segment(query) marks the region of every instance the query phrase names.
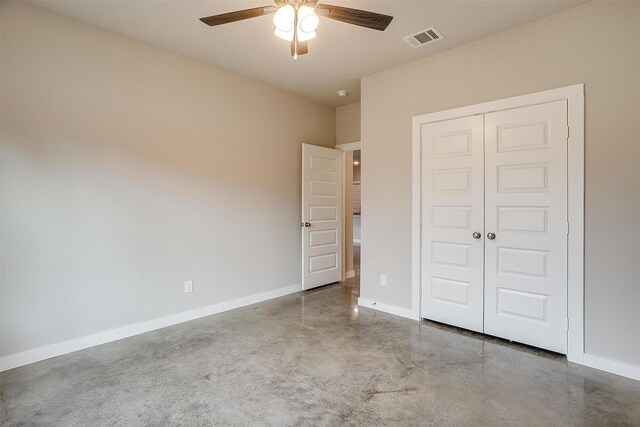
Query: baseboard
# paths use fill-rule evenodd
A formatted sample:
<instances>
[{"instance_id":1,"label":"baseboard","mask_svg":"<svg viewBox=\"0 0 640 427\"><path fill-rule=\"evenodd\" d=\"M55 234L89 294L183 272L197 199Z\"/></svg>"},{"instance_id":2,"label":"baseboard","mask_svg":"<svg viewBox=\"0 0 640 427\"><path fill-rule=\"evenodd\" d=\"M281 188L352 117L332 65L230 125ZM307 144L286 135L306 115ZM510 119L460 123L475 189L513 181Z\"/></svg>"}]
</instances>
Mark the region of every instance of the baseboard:
<instances>
[{"instance_id":1,"label":"baseboard","mask_svg":"<svg viewBox=\"0 0 640 427\"><path fill-rule=\"evenodd\" d=\"M610 359L605 357L588 354L584 353L582 356L581 364L586 366L604 371L629 378L640 381L640 366L630 364Z\"/></svg>"},{"instance_id":2,"label":"baseboard","mask_svg":"<svg viewBox=\"0 0 640 427\"><path fill-rule=\"evenodd\" d=\"M368 300L363 298L358 298L358 305L398 316L408 318L414 320L419 320L412 311L413 310L404 308Z\"/></svg>"},{"instance_id":3,"label":"baseboard","mask_svg":"<svg viewBox=\"0 0 640 427\"><path fill-rule=\"evenodd\" d=\"M254 304L301 291L301 285L290 286L200 308L170 315L118 328L49 345L5 356L0 359L0 372L43 360L99 345L115 341L166 327L189 321L230 310Z\"/></svg>"},{"instance_id":4,"label":"baseboard","mask_svg":"<svg viewBox=\"0 0 640 427\"><path fill-rule=\"evenodd\" d=\"M254 304L301 291L301 285L295 285L282 288L192 310L158 318L143 322L45 346L10 355L0 358L0 372L95 346L100 345L207 316ZM588 354L583 354L576 363L625 377L640 381L640 366L613 360L605 357ZM380 303L362 298L358 298L358 305L394 315L414 320L418 320L410 309ZM347 272L347 277L354 277L348 275L353 272Z\"/></svg>"},{"instance_id":5,"label":"baseboard","mask_svg":"<svg viewBox=\"0 0 640 427\"><path fill-rule=\"evenodd\" d=\"M356 271L352 270L345 273L346 280L347 279L355 277L355 272Z\"/></svg>"},{"instance_id":6,"label":"baseboard","mask_svg":"<svg viewBox=\"0 0 640 427\"><path fill-rule=\"evenodd\" d=\"M361 240L359 239L353 239L353 243L360 245L361 244Z\"/></svg>"}]
</instances>

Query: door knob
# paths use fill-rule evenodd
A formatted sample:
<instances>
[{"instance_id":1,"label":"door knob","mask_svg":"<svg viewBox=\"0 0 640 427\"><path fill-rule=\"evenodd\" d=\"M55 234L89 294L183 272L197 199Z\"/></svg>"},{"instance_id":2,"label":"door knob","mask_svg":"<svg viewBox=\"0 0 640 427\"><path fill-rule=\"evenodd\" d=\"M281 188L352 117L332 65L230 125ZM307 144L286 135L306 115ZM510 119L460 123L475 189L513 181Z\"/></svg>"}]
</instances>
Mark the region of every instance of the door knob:
<instances>
[{"instance_id":1,"label":"door knob","mask_svg":"<svg viewBox=\"0 0 640 427\"><path fill-rule=\"evenodd\" d=\"M496 236L495 233L491 232L487 234L487 238L491 240L494 240Z\"/></svg>"},{"instance_id":2,"label":"door knob","mask_svg":"<svg viewBox=\"0 0 640 427\"><path fill-rule=\"evenodd\" d=\"M481 233L479 232L474 232L473 235L472 235L474 239L480 239L481 237Z\"/></svg>"},{"instance_id":3,"label":"door knob","mask_svg":"<svg viewBox=\"0 0 640 427\"><path fill-rule=\"evenodd\" d=\"M304 226L308 228L309 227L311 227L311 224L309 222L305 222L304 225Z\"/></svg>"}]
</instances>

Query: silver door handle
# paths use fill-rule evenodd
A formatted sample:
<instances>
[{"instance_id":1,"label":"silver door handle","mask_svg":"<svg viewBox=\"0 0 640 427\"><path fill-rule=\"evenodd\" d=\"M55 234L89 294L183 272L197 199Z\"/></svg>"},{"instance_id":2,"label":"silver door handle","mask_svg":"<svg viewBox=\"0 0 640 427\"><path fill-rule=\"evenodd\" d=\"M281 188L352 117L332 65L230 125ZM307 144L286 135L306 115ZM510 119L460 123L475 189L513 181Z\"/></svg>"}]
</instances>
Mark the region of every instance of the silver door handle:
<instances>
[{"instance_id":1,"label":"silver door handle","mask_svg":"<svg viewBox=\"0 0 640 427\"><path fill-rule=\"evenodd\" d=\"M311 224L309 222L305 222L304 225L304 227L308 227L307 228L311 227Z\"/></svg>"},{"instance_id":2,"label":"silver door handle","mask_svg":"<svg viewBox=\"0 0 640 427\"><path fill-rule=\"evenodd\" d=\"M494 240L496 237L495 233L491 232L489 233L487 233L487 238L490 240Z\"/></svg>"},{"instance_id":3,"label":"silver door handle","mask_svg":"<svg viewBox=\"0 0 640 427\"><path fill-rule=\"evenodd\" d=\"M474 232L473 235L472 235L474 239L480 239L481 237L481 233L479 232Z\"/></svg>"}]
</instances>

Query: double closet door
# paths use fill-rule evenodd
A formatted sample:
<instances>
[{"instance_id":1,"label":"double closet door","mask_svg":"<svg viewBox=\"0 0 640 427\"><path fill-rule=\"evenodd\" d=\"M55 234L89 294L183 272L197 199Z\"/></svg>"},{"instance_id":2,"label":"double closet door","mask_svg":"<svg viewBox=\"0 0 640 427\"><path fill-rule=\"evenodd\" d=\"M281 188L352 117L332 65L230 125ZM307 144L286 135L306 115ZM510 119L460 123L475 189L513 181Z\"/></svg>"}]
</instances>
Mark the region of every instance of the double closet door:
<instances>
[{"instance_id":1,"label":"double closet door","mask_svg":"<svg viewBox=\"0 0 640 427\"><path fill-rule=\"evenodd\" d=\"M422 221L421 316L425 318L562 353L567 350L567 104L565 100L550 103L421 125L422 158Z\"/></svg>"}]
</instances>

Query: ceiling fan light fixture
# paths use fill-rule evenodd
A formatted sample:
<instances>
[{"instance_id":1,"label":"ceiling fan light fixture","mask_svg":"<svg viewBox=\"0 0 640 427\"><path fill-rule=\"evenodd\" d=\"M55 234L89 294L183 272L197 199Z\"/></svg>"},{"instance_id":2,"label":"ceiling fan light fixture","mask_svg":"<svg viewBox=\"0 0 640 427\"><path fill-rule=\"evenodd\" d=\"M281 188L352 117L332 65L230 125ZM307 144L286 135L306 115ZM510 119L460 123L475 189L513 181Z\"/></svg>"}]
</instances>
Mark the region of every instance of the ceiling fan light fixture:
<instances>
[{"instance_id":1,"label":"ceiling fan light fixture","mask_svg":"<svg viewBox=\"0 0 640 427\"><path fill-rule=\"evenodd\" d=\"M316 33L315 31L307 33L298 31L298 41L303 42L316 38Z\"/></svg>"},{"instance_id":2,"label":"ceiling fan light fixture","mask_svg":"<svg viewBox=\"0 0 640 427\"><path fill-rule=\"evenodd\" d=\"M293 41L294 37L294 31L292 30L288 32L286 32L282 31L277 28L274 30L274 34L278 37L282 39L290 42Z\"/></svg>"},{"instance_id":3,"label":"ceiling fan light fixture","mask_svg":"<svg viewBox=\"0 0 640 427\"><path fill-rule=\"evenodd\" d=\"M301 5L298 10L298 26L299 32L304 33L314 33L319 25L319 18L311 7L305 5Z\"/></svg>"},{"instance_id":4,"label":"ceiling fan light fixture","mask_svg":"<svg viewBox=\"0 0 640 427\"><path fill-rule=\"evenodd\" d=\"M200 21L209 26L214 27L230 23L273 14L274 35L289 42L291 46L291 54L296 61L299 55L306 55L309 51L307 41L316 38L316 31L320 22L315 10L320 10L322 15L326 18L380 31L384 31L393 20L392 16L339 6L333 6L320 3L316 0L274 0L276 4L229 12L200 18Z\"/></svg>"},{"instance_id":5,"label":"ceiling fan light fixture","mask_svg":"<svg viewBox=\"0 0 640 427\"><path fill-rule=\"evenodd\" d=\"M316 37L315 29L319 26L319 18L311 7L304 5L300 6L297 10L290 4L286 4L278 9L273 18L273 22L275 26L274 34L278 37L282 39L290 42L296 39L300 42L304 42L312 39Z\"/></svg>"},{"instance_id":6,"label":"ceiling fan light fixture","mask_svg":"<svg viewBox=\"0 0 640 427\"><path fill-rule=\"evenodd\" d=\"M291 4L286 4L278 9L273 18L273 22L277 30L283 33L293 33L295 17L296 12L294 8Z\"/></svg>"}]
</instances>

